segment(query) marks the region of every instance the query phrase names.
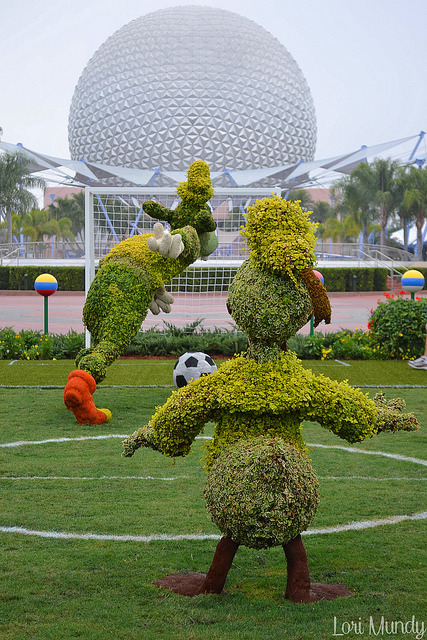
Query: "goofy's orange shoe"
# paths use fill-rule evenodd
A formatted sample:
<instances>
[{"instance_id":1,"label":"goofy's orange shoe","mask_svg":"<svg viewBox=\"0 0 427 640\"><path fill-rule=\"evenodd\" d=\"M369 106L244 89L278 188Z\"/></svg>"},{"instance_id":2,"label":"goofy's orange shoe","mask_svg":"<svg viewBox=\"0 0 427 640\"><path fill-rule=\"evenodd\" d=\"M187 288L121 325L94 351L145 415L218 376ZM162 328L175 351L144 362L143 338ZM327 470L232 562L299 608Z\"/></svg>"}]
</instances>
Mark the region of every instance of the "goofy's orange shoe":
<instances>
[{"instance_id":1,"label":"goofy's orange shoe","mask_svg":"<svg viewBox=\"0 0 427 640\"><path fill-rule=\"evenodd\" d=\"M111 412L107 409L97 409L94 402L93 395L96 389L96 383L91 374L83 370L74 370L69 374L67 383L64 390L64 402L68 409L72 411L76 419L79 424L102 424L111 418Z\"/></svg>"}]
</instances>

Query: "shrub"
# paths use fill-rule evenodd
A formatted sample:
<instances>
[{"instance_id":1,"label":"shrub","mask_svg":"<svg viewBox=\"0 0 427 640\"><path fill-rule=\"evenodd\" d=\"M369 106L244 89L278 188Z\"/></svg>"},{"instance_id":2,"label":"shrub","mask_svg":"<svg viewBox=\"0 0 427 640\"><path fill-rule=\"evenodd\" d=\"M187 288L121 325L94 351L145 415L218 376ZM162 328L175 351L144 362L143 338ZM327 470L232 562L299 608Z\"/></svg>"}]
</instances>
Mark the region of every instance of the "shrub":
<instances>
[{"instance_id":1,"label":"shrub","mask_svg":"<svg viewBox=\"0 0 427 640\"><path fill-rule=\"evenodd\" d=\"M85 287L84 279L85 267L70 267L40 266L16 266L12 267L4 267L8 272L7 286L3 287L12 290L23 290L27 289L32 290L34 287L34 282L37 277L45 273L49 273L55 277L58 282L58 290L67 291L84 291ZM3 274L0 281L0 289L6 284L6 276Z\"/></svg>"},{"instance_id":2,"label":"shrub","mask_svg":"<svg viewBox=\"0 0 427 640\"><path fill-rule=\"evenodd\" d=\"M8 267L2 266L0 266L0 290L7 290L10 288L9 285L9 276L10 272Z\"/></svg>"},{"instance_id":3,"label":"shrub","mask_svg":"<svg viewBox=\"0 0 427 640\"><path fill-rule=\"evenodd\" d=\"M427 297L414 300L386 294L387 302L379 302L377 308L372 312L368 326L370 330L370 336L372 341L386 352L389 358L410 359L419 356L424 351L427 317Z\"/></svg>"},{"instance_id":4,"label":"shrub","mask_svg":"<svg viewBox=\"0 0 427 640\"><path fill-rule=\"evenodd\" d=\"M204 493L207 503L207 509L213 521L224 535L232 538L235 542L257 549L286 544L309 526L315 516L319 499L317 478L306 455L280 438L268 438L262 436L254 439L243 439L233 444L222 453L211 468Z\"/></svg>"},{"instance_id":5,"label":"shrub","mask_svg":"<svg viewBox=\"0 0 427 640\"><path fill-rule=\"evenodd\" d=\"M386 360L391 358L406 359L414 358L422 352L425 338L425 320L418 320L418 330L413 332L415 345L413 349L405 345L408 338L404 339L402 327L402 320L399 316L396 321L398 325L396 342L398 346L391 349L389 342L385 339L380 340L376 333L358 329L323 334L317 330L313 336L298 334L287 340L287 348L295 353L299 359L340 359L347 360L358 359L369 360L373 359ZM181 328L165 322L163 327L150 329L137 334L125 352L124 356L147 357L178 357L187 351L200 351L213 356L221 355L228 357L244 352L248 349L247 335L232 326L228 329L217 328L211 329L203 328L201 319ZM0 329L0 359L74 359L84 345L84 334L71 331L65 335L50 334L46 337L41 332L21 331L17 333L11 328ZM421 306L414 308L420 313L427 314L427 300L414 303ZM386 328L383 332L386 339L390 338Z\"/></svg>"},{"instance_id":6,"label":"shrub","mask_svg":"<svg viewBox=\"0 0 427 640\"><path fill-rule=\"evenodd\" d=\"M137 334L123 355L130 356L134 355L143 356L179 356L187 351L200 351L213 356L217 355L232 356L247 349L247 339L245 334L234 329L225 329L215 328L211 330L202 328L202 321L198 320L181 328L165 322L163 330L154 328Z\"/></svg>"},{"instance_id":7,"label":"shrub","mask_svg":"<svg viewBox=\"0 0 427 640\"><path fill-rule=\"evenodd\" d=\"M346 267L322 267L321 271L325 281L325 286L328 292L363 291L383 291L387 289L387 278L389 274L388 269L379 267L372 268L368 267Z\"/></svg>"},{"instance_id":8,"label":"shrub","mask_svg":"<svg viewBox=\"0 0 427 640\"><path fill-rule=\"evenodd\" d=\"M46 336L41 331L22 330L17 333L11 328L0 329L0 359L17 359L24 360L53 359L66 359L75 357L84 344L84 333L79 334L73 331L68 332L66 335L56 335L50 334Z\"/></svg>"}]
</instances>

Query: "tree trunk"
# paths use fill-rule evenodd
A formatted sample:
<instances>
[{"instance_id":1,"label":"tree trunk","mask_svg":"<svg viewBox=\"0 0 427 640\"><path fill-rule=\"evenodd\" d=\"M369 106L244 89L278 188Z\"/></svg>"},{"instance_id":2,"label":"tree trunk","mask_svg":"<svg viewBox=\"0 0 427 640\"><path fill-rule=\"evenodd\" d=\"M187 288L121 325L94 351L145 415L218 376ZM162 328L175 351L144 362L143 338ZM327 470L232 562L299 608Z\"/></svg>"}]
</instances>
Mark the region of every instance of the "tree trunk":
<instances>
[{"instance_id":1,"label":"tree trunk","mask_svg":"<svg viewBox=\"0 0 427 640\"><path fill-rule=\"evenodd\" d=\"M7 219L7 241L9 245L12 245L13 241L12 222L12 215L11 211L7 211L6 213Z\"/></svg>"},{"instance_id":2,"label":"tree trunk","mask_svg":"<svg viewBox=\"0 0 427 640\"><path fill-rule=\"evenodd\" d=\"M401 219L403 227L403 238L404 250L408 252L408 221L406 216L403 216Z\"/></svg>"},{"instance_id":3,"label":"tree trunk","mask_svg":"<svg viewBox=\"0 0 427 640\"><path fill-rule=\"evenodd\" d=\"M388 213L385 204L381 201L379 212L380 234L380 246L386 246L386 228L388 220Z\"/></svg>"},{"instance_id":4,"label":"tree trunk","mask_svg":"<svg viewBox=\"0 0 427 640\"><path fill-rule=\"evenodd\" d=\"M367 221L364 221L363 224L362 234L364 249L365 251L367 244L368 246L368 236L369 238L368 226Z\"/></svg>"},{"instance_id":5,"label":"tree trunk","mask_svg":"<svg viewBox=\"0 0 427 640\"><path fill-rule=\"evenodd\" d=\"M419 211L417 217L416 222L417 236L416 249L416 253L418 260L423 260L423 240L422 233L425 219L424 216L423 211Z\"/></svg>"},{"instance_id":6,"label":"tree trunk","mask_svg":"<svg viewBox=\"0 0 427 640\"><path fill-rule=\"evenodd\" d=\"M302 541L301 535L298 536L283 546L287 562L287 584L285 597L296 603L308 603L325 599L330 600L341 597L347 597L354 594L344 585L340 584L316 583L310 583L310 579L308 563L306 551Z\"/></svg>"}]
</instances>

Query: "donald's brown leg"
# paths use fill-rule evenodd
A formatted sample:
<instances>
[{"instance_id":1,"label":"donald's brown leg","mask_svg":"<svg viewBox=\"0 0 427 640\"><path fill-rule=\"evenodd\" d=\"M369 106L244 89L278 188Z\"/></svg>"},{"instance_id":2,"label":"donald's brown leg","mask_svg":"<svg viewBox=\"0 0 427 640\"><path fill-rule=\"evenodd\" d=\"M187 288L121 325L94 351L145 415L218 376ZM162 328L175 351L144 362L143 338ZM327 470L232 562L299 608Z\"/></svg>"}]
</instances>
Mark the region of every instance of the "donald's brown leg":
<instances>
[{"instance_id":1,"label":"donald's brown leg","mask_svg":"<svg viewBox=\"0 0 427 640\"><path fill-rule=\"evenodd\" d=\"M285 597L296 603L307 603L324 599L331 600L340 597L347 597L354 594L344 584L310 583L308 563L306 551L300 535L294 539L283 546L287 561L287 584Z\"/></svg>"},{"instance_id":2,"label":"donald's brown leg","mask_svg":"<svg viewBox=\"0 0 427 640\"><path fill-rule=\"evenodd\" d=\"M180 574L171 574L154 582L155 585L171 590L182 595L190 596L194 596L206 593L213 593L218 594L222 592L227 576L228 572L231 567L235 554L239 545L230 538L224 536L218 544L209 570L207 574L196 573Z\"/></svg>"},{"instance_id":3,"label":"donald's brown leg","mask_svg":"<svg viewBox=\"0 0 427 640\"><path fill-rule=\"evenodd\" d=\"M287 584L285 597L295 602L310 602L314 600L310 592L310 578L308 564L307 554L300 535L283 546L287 561Z\"/></svg>"}]
</instances>

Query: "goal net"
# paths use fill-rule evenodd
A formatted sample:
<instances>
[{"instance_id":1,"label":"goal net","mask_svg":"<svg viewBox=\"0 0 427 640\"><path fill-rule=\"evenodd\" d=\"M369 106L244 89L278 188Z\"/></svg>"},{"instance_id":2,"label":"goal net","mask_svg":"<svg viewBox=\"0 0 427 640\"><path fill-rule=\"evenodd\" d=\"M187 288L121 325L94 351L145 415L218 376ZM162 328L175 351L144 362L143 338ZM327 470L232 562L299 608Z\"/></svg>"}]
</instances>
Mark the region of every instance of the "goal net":
<instances>
[{"instance_id":1,"label":"goal net","mask_svg":"<svg viewBox=\"0 0 427 640\"><path fill-rule=\"evenodd\" d=\"M226 300L228 289L237 269L248 255L244 240L239 232L245 221L244 215L248 206L257 200L276 194L280 196L280 188L217 188L209 203L217 225L218 249L205 261L199 260L178 276L166 287L173 295L175 300L170 314L153 315L149 311L141 329L153 327L160 329L164 327L163 320L178 327L184 327L200 319L203 328L217 327L228 328L234 324L226 309ZM146 200L155 200L171 210L178 206L179 200L174 187L114 188L96 188L87 187L85 191L86 224L85 229L85 287L87 292L95 275L95 270L100 259L106 255L115 244L134 235L150 232L157 221L144 213L142 206Z\"/></svg>"}]
</instances>

